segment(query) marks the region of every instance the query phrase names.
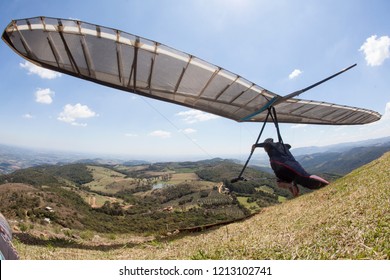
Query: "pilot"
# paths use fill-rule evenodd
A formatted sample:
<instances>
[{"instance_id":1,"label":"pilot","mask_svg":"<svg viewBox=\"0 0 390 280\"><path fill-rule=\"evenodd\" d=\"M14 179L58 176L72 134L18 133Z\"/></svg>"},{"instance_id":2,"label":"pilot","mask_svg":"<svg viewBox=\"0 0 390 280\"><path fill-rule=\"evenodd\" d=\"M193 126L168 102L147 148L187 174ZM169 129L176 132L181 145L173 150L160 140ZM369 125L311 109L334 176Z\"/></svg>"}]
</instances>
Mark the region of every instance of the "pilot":
<instances>
[{"instance_id":1,"label":"pilot","mask_svg":"<svg viewBox=\"0 0 390 280\"><path fill-rule=\"evenodd\" d=\"M252 145L252 151L258 147L263 147L269 156L271 168L272 168L277 178L277 183L278 187L290 190L294 198L299 195L299 191L298 184L309 189L318 189L329 184L329 182L318 176L307 173L301 165L295 159L290 151L291 145L278 142L274 142L272 138L268 138L262 143Z\"/></svg>"}]
</instances>

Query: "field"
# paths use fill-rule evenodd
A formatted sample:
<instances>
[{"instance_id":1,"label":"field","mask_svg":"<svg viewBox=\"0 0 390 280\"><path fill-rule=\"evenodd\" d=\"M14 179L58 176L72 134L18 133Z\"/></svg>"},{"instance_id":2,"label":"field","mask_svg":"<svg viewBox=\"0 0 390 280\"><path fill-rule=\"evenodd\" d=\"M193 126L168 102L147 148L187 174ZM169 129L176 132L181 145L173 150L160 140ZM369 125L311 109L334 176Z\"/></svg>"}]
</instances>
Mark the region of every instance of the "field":
<instances>
[{"instance_id":1,"label":"field","mask_svg":"<svg viewBox=\"0 0 390 280\"><path fill-rule=\"evenodd\" d=\"M170 184L178 184L183 182L198 181L200 180L198 176L194 173L192 172L188 172L190 173L173 173L171 177L168 181L167 183Z\"/></svg>"},{"instance_id":2,"label":"field","mask_svg":"<svg viewBox=\"0 0 390 280\"><path fill-rule=\"evenodd\" d=\"M93 208L98 208L103 206L106 201L110 201L111 203L116 202L117 202L123 205L126 205L123 200L123 199L113 197L89 192L81 190L77 190L79 191L75 191L84 199L84 201Z\"/></svg>"},{"instance_id":3,"label":"field","mask_svg":"<svg viewBox=\"0 0 390 280\"><path fill-rule=\"evenodd\" d=\"M241 196L237 197L239 203L251 211L251 213L253 213L257 212L261 209L256 202L248 202L249 197L239 197Z\"/></svg>"},{"instance_id":4,"label":"field","mask_svg":"<svg viewBox=\"0 0 390 280\"><path fill-rule=\"evenodd\" d=\"M84 184L84 186L89 188L94 191L110 194L116 193L119 190L116 188L110 188L109 186L114 183L121 182L125 182L132 186L133 180L131 179L125 179L126 175L118 172L111 169L99 166L88 166L88 170L92 173L93 179L90 183Z\"/></svg>"}]
</instances>

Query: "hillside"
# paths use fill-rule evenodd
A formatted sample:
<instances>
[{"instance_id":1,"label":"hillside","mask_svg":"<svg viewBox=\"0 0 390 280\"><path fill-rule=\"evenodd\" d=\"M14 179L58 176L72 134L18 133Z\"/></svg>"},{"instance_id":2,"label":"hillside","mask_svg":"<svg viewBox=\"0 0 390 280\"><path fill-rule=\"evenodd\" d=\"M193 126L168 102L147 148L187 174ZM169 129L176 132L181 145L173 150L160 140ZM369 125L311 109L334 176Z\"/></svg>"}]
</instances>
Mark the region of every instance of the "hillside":
<instances>
[{"instance_id":1,"label":"hillside","mask_svg":"<svg viewBox=\"0 0 390 280\"><path fill-rule=\"evenodd\" d=\"M55 239L35 240L34 246L16 240L16 246L23 259L390 259L390 211L389 204L390 190L388 180L390 176L390 153L386 153L384 156L356 170L325 188L299 197L281 204L266 208L260 213L247 220L197 233L182 232L172 237L143 240L129 235L119 236L111 242L103 243L104 236L93 236L90 242L55 242Z\"/></svg>"}]
</instances>

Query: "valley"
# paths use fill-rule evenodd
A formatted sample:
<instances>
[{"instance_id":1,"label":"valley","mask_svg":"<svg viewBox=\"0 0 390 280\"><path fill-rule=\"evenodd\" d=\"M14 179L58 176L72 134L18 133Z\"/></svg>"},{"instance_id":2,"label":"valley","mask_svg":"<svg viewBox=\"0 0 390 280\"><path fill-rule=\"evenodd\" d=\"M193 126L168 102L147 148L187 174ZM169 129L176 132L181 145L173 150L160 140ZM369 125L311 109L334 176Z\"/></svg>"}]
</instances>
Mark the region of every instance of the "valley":
<instances>
[{"instance_id":1,"label":"valley","mask_svg":"<svg viewBox=\"0 0 390 280\"><path fill-rule=\"evenodd\" d=\"M19 170L9 174L0 176L0 198L3 202L0 211L12 220L18 230L33 227L37 223L53 228L58 227L57 232L64 228L81 231L92 231L111 234L130 233L145 235L166 234L188 228L194 228L239 220L268 206L276 204L290 196L287 191L276 188L273 175L252 169L247 170L254 180L233 185L229 181L240 169L240 165L220 159L203 162L164 163L135 166L113 165L70 164L64 165L46 165Z\"/></svg>"}]
</instances>

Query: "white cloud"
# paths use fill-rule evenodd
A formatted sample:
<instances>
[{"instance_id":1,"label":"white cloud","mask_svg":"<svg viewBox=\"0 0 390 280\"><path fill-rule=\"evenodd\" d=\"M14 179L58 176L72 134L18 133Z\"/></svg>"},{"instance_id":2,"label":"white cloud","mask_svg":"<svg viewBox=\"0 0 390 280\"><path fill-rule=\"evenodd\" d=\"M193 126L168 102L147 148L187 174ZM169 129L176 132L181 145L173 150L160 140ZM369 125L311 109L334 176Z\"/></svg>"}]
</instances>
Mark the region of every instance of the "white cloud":
<instances>
[{"instance_id":1,"label":"white cloud","mask_svg":"<svg viewBox=\"0 0 390 280\"><path fill-rule=\"evenodd\" d=\"M76 126L84 126L84 127L88 124L84 123L80 123L76 122L76 120L81 118L82 119L94 117L98 115L85 105L81 105L80 103L75 104L77 105L73 105L69 104L65 105L63 110L59 115L57 119L64 122L69 123Z\"/></svg>"},{"instance_id":2,"label":"white cloud","mask_svg":"<svg viewBox=\"0 0 390 280\"><path fill-rule=\"evenodd\" d=\"M127 137L138 137L138 135L133 133L125 133L124 135Z\"/></svg>"},{"instance_id":3,"label":"white cloud","mask_svg":"<svg viewBox=\"0 0 390 280\"><path fill-rule=\"evenodd\" d=\"M54 79L60 77L61 77L61 73L55 72L48 69L43 68L31 63L27 61L24 63L20 63L19 65L23 68L27 70L29 75L34 74L35 74L44 79Z\"/></svg>"},{"instance_id":4,"label":"white cloud","mask_svg":"<svg viewBox=\"0 0 390 280\"><path fill-rule=\"evenodd\" d=\"M191 128L187 128L181 131L185 134L193 134L197 132L197 130Z\"/></svg>"},{"instance_id":5,"label":"white cloud","mask_svg":"<svg viewBox=\"0 0 390 280\"><path fill-rule=\"evenodd\" d=\"M365 126L370 126L383 125L381 124L386 123L390 124L390 101L386 103L385 107L384 112L381 117L381 119L375 122L370 123Z\"/></svg>"},{"instance_id":6,"label":"white cloud","mask_svg":"<svg viewBox=\"0 0 390 280\"><path fill-rule=\"evenodd\" d=\"M390 126L390 101L388 102L387 102L385 106L385 110L380 120L377 121L363 126L360 128L365 131L363 133L360 130L357 135L357 137L362 137L367 138L367 136L372 139L374 138L387 137L389 136Z\"/></svg>"},{"instance_id":7,"label":"white cloud","mask_svg":"<svg viewBox=\"0 0 390 280\"><path fill-rule=\"evenodd\" d=\"M22 116L22 117L26 119L32 119L35 117L29 113L27 113Z\"/></svg>"},{"instance_id":8,"label":"white cloud","mask_svg":"<svg viewBox=\"0 0 390 280\"><path fill-rule=\"evenodd\" d=\"M189 124L193 124L193 123L206 121L214 119L219 118L218 116L208 113L203 112L198 110L190 109L192 110L184 111L180 112L175 115L182 117L185 122Z\"/></svg>"},{"instance_id":9,"label":"white cloud","mask_svg":"<svg viewBox=\"0 0 390 280\"><path fill-rule=\"evenodd\" d=\"M55 94L55 92L48 88L42 89L40 88L39 87L35 93L35 97L36 97L35 101L39 103L46 104L51 104L53 101L53 97Z\"/></svg>"},{"instance_id":10,"label":"white cloud","mask_svg":"<svg viewBox=\"0 0 390 280\"><path fill-rule=\"evenodd\" d=\"M152 132L148 135L155 137L164 138L162 139L169 138L171 137L171 133L166 131L158 130Z\"/></svg>"},{"instance_id":11,"label":"white cloud","mask_svg":"<svg viewBox=\"0 0 390 280\"><path fill-rule=\"evenodd\" d=\"M385 111L381 119L382 120L390 120L390 102L388 102L385 107Z\"/></svg>"},{"instance_id":12,"label":"white cloud","mask_svg":"<svg viewBox=\"0 0 390 280\"><path fill-rule=\"evenodd\" d=\"M71 121L71 125L76 126L82 127L86 127L87 125L87 123L72 122Z\"/></svg>"},{"instance_id":13,"label":"white cloud","mask_svg":"<svg viewBox=\"0 0 390 280\"><path fill-rule=\"evenodd\" d=\"M290 80L296 78L303 73L302 72L302 71L298 69L293 70L289 75L289 78Z\"/></svg>"},{"instance_id":14,"label":"white cloud","mask_svg":"<svg viewBox=\"0 0 390 280\"><path fill-rule=\"evenodd\" d=\"M309 126L306 124L294 124L296 125L292 125L291 128L294 129L303 128Z\"/></svg>"},{"instance_id":15,"label":"white cloud","mask_svg":"<svg viewBox=\"0 0 390 280\"><path fill-rule=\"evenodd\" d=\"M386 36L382 36L378 40L376 35L374 35L366 39L365 43L360 47L359 51L360 51L364 52L367 65L372 66L378 66L382 65L385 60L390 57L390 37Z\"/></svg>"}]
</instances>

